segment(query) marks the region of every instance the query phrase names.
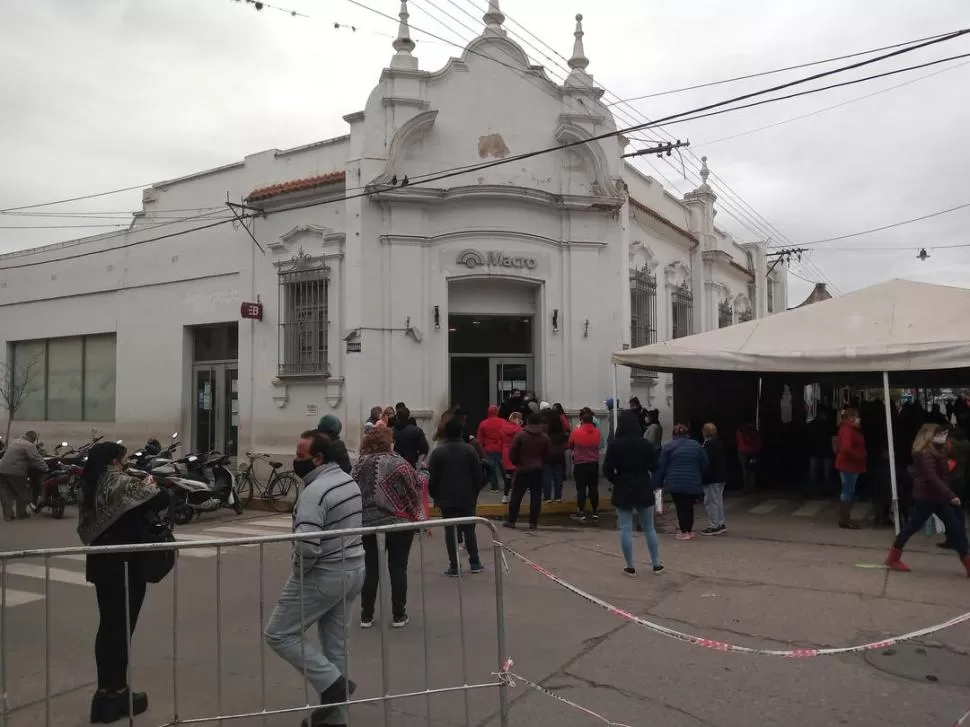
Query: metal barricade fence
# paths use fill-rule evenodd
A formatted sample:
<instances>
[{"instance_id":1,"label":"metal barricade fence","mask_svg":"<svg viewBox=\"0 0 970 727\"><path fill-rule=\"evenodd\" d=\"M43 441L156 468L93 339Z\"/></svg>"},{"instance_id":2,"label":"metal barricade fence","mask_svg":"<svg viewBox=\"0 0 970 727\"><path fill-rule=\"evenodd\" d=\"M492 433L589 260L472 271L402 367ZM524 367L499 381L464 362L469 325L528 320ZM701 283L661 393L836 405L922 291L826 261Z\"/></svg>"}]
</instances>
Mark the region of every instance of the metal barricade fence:
<instances>
[{"instance_id":1,"label":"metal barricade fence","mask_svg":"<svg viewBox=\"0 0 970 727\"><path fill-rule=\"evenodd\" d=\"M392 725L392 700L424 698L427 724L432 725L432 696L462 694L465 725L472 726L470 692L480 690L498 690L498 710L488 714L488 720L498 717L501 727L508 727L508 699L506 682L497 677L506 655L503 593L504 555L492 522L479 516L329 531L322 538L340 538L342 560L348 537L376 535L379 579L377 607L380 614L380 696L348 700L330 707L382 704L384 727ZM180 714L179 671L179 611L181 558L176 558L175 566L165 580L171 580L172 597L171 676L171 718L161 725L191 724L245 718L265 718L271 715L306 712L315 709L306 677L305 640L301 640L301 660L303 665L304 703L294 707L268 708L267 703L267 671L264 629L267 624L264 578L267 545L321 540L320 533L304 533L128 545L37 549L0 552L0 727L8 727L15 713L43 702L43 725L52 727L52 703L54 699L51 671L51 558L81 559L88 554L135 553L148 551L214 549L215 569L216 656L216 714L184 717ZM457 540L457 525L485 525L492 537L496 648L496 662L484 672L490 678L469 683L469 667L466 640L468 629L465 621L464 572L456 579L460 646L460 683L434 687L430 683L432 664L429 646L429 631L435 620L429 623L424 532L447 527ZM258 596L259 640L259 709L227 713L224 707L222 599L224 550L239 547L255 548L259 578ZM392 675L388 623L391 613L386 541L388 533L416 530L419 559L421 629L423 646L424 687L395 693L390 685ZM16 562L42 560L44 573L43 616L43 697L23 705L9 705L8 694L10 671L8 628L8 576L21 574ZM349 640L351 602L346 597L346 580L342 578L343 641L347 662L344 672L353 678ZM297 566L288 570L299 578L299 603L301 635L313 625L305 622L304 573L301 552L297 547ZM139 660L128 639L129 675L132 661ZM126 598L125 624L130 635L131 614ZM126 560L124 567L125 591L129 591L129 567ZM93 649L89 648L86 657L93 662Z\"/></svg>"}]
</instances>

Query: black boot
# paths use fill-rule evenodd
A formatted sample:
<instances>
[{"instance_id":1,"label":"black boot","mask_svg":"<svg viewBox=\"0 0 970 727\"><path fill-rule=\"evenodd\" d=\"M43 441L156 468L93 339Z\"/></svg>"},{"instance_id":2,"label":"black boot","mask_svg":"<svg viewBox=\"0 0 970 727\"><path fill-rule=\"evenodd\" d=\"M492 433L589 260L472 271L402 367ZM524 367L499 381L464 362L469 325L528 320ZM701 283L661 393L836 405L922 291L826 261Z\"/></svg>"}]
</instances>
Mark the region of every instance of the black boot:
<instances>
[{"instance_id":1,"label":"black boot","mask_svg":"<svg viewBox=\"0 0 970 727\"><path fill-rule=\"evenodd\" d=\"M313 710L309 718L302 721L302 727L322 727L324 720L332 714L335 708L325 705L338 704L348 701L348 697L356 691L356 684L342 675L320 695L321 708ZM330 725L327 727L339 727L336 725Z\"/></svg>"},{"instance_id":2,"label":"black boot","mask_svg":"<svg viewBox=\"0 0 970 727\"><path fill-rule=\"evenodd\" d=\"M128 716L130 707L131 716L136 716L148 710L148 701L147 694L143 692L132 692L129 703L129 690L115 691L102 689L97 691L92 700L90 720L92 724L108 724Z\"/></svg>"}]
</instances>

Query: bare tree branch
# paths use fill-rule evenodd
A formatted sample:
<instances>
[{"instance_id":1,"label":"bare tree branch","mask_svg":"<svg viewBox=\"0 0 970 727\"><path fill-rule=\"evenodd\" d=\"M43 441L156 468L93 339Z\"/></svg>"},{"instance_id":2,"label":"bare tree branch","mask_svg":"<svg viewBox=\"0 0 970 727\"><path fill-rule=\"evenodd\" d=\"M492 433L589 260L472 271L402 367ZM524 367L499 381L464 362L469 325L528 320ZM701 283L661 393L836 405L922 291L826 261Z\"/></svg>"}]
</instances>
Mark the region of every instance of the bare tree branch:
<instances>
[{"instance_id":1,"label":"bare tree branch","mask_svg":"<svg viewBox=\"0 0 970 727\"><path fill-rule=\"evenodd\" d=\"M43 369L41 360L38 355L26 361L12 366L6 363L0 363L0 404L7 412L7 420L6 435L8 440L12 421L28 397L40 390L40 379Z\"/></svg>"}]
</instances>

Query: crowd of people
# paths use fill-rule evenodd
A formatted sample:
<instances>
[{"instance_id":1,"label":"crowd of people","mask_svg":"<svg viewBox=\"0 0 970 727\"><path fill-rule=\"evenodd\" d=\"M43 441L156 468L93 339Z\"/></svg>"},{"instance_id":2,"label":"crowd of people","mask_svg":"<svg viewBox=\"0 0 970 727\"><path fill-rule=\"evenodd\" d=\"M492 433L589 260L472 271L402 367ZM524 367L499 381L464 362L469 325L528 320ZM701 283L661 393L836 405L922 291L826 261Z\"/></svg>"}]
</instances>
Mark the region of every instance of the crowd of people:
<instances>
[{"instance_id":1,"label":"crowd of people","mask_svg":"<svg viewBox=\"0 0 970 727\"><path fill-rule=\"evenodd\" d=\"M543 501L561 500L566 456L570 451L577 492L576 521L598 520L600 461L617 515L625 575L636 576L633 533L637 522L643 533L654 574L664 572L654 518L663 491L671 496L676 510L679 541L694 538L694 505L703 500L708 520L702 536L726 533L723 498L726 475L726 451L713 422L702 425L700 441L679 423L665 445L656 412L644 411L634 399L604 436L590 407L580 410L578 426L572 427L561 407L538 401L528 393L515 392L501 407L491 407L473 435L466 414L456 407L443 414L433 435L434 449L403 401L392 408L375 407L367 421L357 461L352 463L341 437L341 421L329 414L297 439L293 470L305 483L293 512L293 532L320 536L294 542L292 569L264 631L266 643L284 660L305 675L321 699L307 726L346 722L344 703L356 688L347 675L345 606L360 599L360 628L373 627L378 593L381 539L375 534L327 535L336 531L392 525L382 536L389 578L392 628L407 627L408 560L414 539L425 533L432 502L447 519L473 518L481 490L505 488L506 527L515 528L524 495L529 493L529 528L537 529ZM915 427L910 445L895 451L907 473L906 523L894 540L884 564L894 571L908 571L901 554L909 539L934 515L946 529L945 547L955 550L970 578L970 556L964 515L970 446L962 426L953 427L911 406L898 412L900 444ZM98 685L91 704L91 723L108 723L148 709L147 694L131 691L127 678L129 632L134 632L149 583L159 582L175 564L171 551L88 554L85 578L94 585L100 617L95 646ZM120 442L92 446L82 476L78 534L83 544L95 546L172 541L172 532L162 516L168 496L150 480L125 475L126 450ZM833 418L829 453L841 482L841 526L855 528L848 515L858 479L870 470L872 438L867 433L865 414L850 406ZM484 572L473 521L445 528L446 577ZM0 467L3 485L9 489L12 464L30 466L35 433L11 443ZM970 412L958 405L951 417L966 425ZM304 632L316 623L321 644L312 643ZM827 427L828 412L817 419ZM461 549L469 561L462 567Z\"/></svg>"}]
</instances>

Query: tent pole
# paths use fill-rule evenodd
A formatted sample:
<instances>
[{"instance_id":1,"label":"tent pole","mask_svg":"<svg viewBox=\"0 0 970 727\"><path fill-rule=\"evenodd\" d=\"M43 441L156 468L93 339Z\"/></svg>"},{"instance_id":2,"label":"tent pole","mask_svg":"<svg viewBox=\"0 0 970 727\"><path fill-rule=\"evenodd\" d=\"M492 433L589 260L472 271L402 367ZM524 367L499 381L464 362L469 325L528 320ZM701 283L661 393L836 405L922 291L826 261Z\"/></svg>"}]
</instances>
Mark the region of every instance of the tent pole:
<instances>
[{"instance_id":1,"label":"tent pole","mask_svg":"<svg viewBox=\"0 0 970 727\"><path fill-rule=\"evenodd\" d=\"M613 421L613 432L616 432L618 425L618 413L619 409L618 392L618 385L617 380L618 376L616 363L613 365L612 380L613 409L611 414Z\"/></svg>"},{"instance_id":2,"label":"tent pole","mask_svg":"<svg viewBox=\"0 0 970 727\"><path fill-rule=\"evenodd\" d=\"M892 403L890 397L889 379L888 372L884 370L883 375L883 383L888 444L890 473L892 497L892 508L895 532L898 535L900 531L900 524L897 479L894 439L891 411Z\"/></svg>"},{"instance_id":3,"label":"tent pole","mask_svg":"<svg viewBox=\"0 0 970 727\"><path fill-rule=\"evenodd\" d=\"M760 431L760 405L762 396L763 378L759 376L758 383L758 396L756 404L755 430Z\"/></svg>"}]
</instances>

